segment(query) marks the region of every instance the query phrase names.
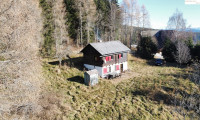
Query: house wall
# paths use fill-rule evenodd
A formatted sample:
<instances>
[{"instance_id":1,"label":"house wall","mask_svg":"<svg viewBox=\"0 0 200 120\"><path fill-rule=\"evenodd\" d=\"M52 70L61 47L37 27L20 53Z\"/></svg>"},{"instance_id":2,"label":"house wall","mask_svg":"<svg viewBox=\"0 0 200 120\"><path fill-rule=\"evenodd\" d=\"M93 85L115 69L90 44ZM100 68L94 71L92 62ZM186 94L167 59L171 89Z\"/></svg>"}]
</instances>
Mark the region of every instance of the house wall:
<instances>
[{"instance_id":1,"label":"house wall","mask_svg":"<svg viewBox=\"0 0 200 120\"><path fill-rule=\"evenodd\" d=\"M128 53L123 53L123 57L117 61L119 62L117 63L121 63L124 62L128 60Z\"/></svg>"},{"instance_id":2,"label":"house wall","mask_svg":"<svg viewBox=\"0 0 200 120\"><path fill-rule=\"evenodd\" d=\"M120 72L121 67L120 69L119 67L119 70L116 70L116 65L124 64L123 65L123 71L126 71L128 69L128 65L126 60L125 62L114 64L106 66L101 67L92 65L84 64L84 68L85 67L90 70L95 69L97 69L99 76L101 76L103 78L107 76L109 74L115 72L119 74ZM104 68L107 68L107 72L105 75L103 72ZM111 72L108 72L109 68L110 66L111 68Z\"/></svg>"},{"instance_id":3,"label":"house wall","mask_svg":"<svg viewBox=\"0 0 200 120\"><path fill-rule=\"evenodd\" d=\"M93 74L95 75L91 75L90 78L90 85L93 86L97 84L98 84L98 74Z\"/></svg>"},{"instance_id":4,"label":"house wall","mask_svg":"<svg viewBox=\"0 0 200 120\"><path fill-rule=\"evenodd\" d=\"M98 66L102 66L103 62L102 58L95 54L84 54L84 55L83 59L85 64L93 65ZM97 57L97 60L95 60L95 57Z\"/></svg>"},{"instance_id":5,"label":"house wall","mask_svg":"<svg viewBox=\"0 0 200 120\"><path fill-rule=\"evenodd\" d=\"M92 47L89 45L84 49L83 54L83 60L84 64L86 64L98 66L102 66L103 62L102 58L101 58L99 53ZM97 59L99 60L95 60L95 57L99 58Z\"/></svg>"},{"instance_id":6,"label":"house wall","mask_svg":"<svg viewBox=\"0 0 200 120\"><path fill-rule=\"evenodd\" d=\"M119 58L121 59L118 58L119 54L113 54L113 55L114 56L112 60L110 61L103 62L103 65L101 66L106 66L115 64L120 63L127 61L128 57L127 53L120 53L123 54L123 57ZM105 59L106 59L106 55L105 57L102 58ZM111 55L109 55L107 56L113 56Z\"/></svg>"},{"instance_id":7,"label":"house wall","mask_svg":"<svg viewBox=\"0 0 200 120\"><path fill-rule=\"evenodd\" d=\"M129 70L128 69L128 62L127 61L122 63L123 65L123 71Z\"/></svg>"},{"instance_id":8,"label":"house wall","mask_svg":"<svg viewBox=\"0 0 200 120\"><path fill-rule=\"evenodd\" d=\"M104 66L102 70L102 72L104 68L107 68L107 72L105 75L103 72L102 77L106 77L107 75L112 73L115 72L119 74L120 73L120 69L118 70L116 70L116 65L121 65L117 63L118 64L107 65L109 66ZM111 72L108 71L109 69L110 66L111 68Z\"/></svg>"}]
</instances>

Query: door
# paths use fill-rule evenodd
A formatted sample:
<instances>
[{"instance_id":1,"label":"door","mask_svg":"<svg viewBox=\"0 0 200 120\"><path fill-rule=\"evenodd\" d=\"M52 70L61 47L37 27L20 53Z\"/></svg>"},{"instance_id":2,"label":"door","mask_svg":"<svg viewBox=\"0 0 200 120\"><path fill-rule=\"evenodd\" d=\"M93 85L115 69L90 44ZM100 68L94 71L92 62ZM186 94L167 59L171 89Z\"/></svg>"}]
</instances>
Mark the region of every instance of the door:
<instances>
[{"instance_id":1,"label":"door","mask_svg":"<svg viewBox=\"0 0 200 120\"><path fill-rule=\"evenodd\" d=\"M122 74L123 70L123 64L120 64L120 71Z\"/></svg>"}]
</instances>

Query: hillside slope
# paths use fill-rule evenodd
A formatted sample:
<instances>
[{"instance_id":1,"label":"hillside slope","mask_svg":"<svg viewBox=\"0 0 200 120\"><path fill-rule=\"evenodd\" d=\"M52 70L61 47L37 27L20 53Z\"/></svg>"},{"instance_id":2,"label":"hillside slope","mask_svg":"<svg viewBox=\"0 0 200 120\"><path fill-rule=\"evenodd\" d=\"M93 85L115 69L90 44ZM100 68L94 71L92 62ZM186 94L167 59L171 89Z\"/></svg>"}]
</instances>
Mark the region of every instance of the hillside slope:
<instances>
[{"instance_id":1,"label":"hillside slope","mask_svg":"<svg viewBox=\"0 0 200 120\"><path fill-rule=\"evenodd\" d=\"M173 101L181 102L181 100L175 92L175 90L182 92L183 96L187 93L190 93L191 89L196 89L198 92L194 94L199 94L198 85L195 84L189 79L188 74L189 69L184 66L180 68L173 64L169 63L165 66L161 67L152 65L152 61L148 61L137 58L129 55L129 70L119 78L114 79L110 80L104 79L99 79L98 85L91 87L84 85L83 78L83 72L81 68L82 63L81 56L72 57L74 65L72 68L64 65L60 69L56 63L57 62L44 62L43 66L43 70L47 79L45 83L46 85L45 91L48 91L49 94L44 95L41 99L46 101L40 104L45 108L38 117L41 119L64 119L68 120L79 119L88 119L93 120L112 119L116 120L120 119L124 120L129 119L158 120L164 120L185 119L193 119L198 120L199 118L198 114L199 112L192 109L185 108L181 111L180 106ZM192 99L194 103L198 105L199 96L197 99ZM180 112L185 112L189 113L187 115L183 113Z\"/></svg>"},{"instance_id":2,"label":"hillside slope","mask_svg":"<svg viewBox=\"0 0 200 120\"><path fill-rule=\"evenodd\" d=\"M39 55L39 47L41 43L42 39L41 35L42 25L41 9L39 7L39 0L1 0L0 8L0 55L2 59L0 61L0 115L2 119L26 119L40 111L40 108L38 104L38 100L40 92L40 86L43 81L40 58Z\"/></svg>"}]
</instances>

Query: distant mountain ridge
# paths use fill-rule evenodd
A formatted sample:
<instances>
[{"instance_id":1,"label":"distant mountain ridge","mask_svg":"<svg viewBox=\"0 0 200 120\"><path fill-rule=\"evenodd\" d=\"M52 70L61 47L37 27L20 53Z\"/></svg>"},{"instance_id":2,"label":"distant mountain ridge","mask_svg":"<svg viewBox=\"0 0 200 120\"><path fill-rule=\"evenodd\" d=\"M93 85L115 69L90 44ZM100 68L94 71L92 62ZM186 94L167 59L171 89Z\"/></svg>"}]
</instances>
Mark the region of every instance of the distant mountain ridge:
<instances>
[{"instance_id":1,"label":"distant mountain ridge","mask_svg":"<svg viewBox=\"0 0 200 120\"><path fill-rule=\"evenodd\" d=\"M200 28L191 28L191 31L194 32L199 32L200 34Z\"/></svg>"},{"instance_id":2,"label":"distant mountain ridge","mask_svg":"<svg viewBox=\"0 0 200 120\"><path fill-rule=\"evenodd\" d=\"M165 38L169 37L170 39L173 35L175 30L168 30L164 29L166 30L159 29L161 30L157 29L149 29L151 28L147 29L148 28L144 29L141 33L142 36L144 37L149 36L155 38L158 43L158 47L161 48L162 48L165 40ZM193 34L193 38L194 44L196 44L200 42L200 28L190 28L192 29L188 29L184 32L192 32Z\"/></svg>"}]
</instances>

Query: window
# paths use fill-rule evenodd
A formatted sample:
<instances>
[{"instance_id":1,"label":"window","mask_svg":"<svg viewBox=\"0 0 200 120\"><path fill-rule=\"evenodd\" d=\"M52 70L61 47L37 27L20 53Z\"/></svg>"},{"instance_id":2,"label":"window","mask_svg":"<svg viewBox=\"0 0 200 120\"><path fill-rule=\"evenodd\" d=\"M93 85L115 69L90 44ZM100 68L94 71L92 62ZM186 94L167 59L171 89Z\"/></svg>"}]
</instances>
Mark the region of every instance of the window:
<instances>
[{"instance_id":1,"label":"window","mask_svg":"<svg viewBox=\"0 0 200 120\"><path fill-rule=\"evenodd\" d=\"M114 58L113 54L111 57L111 60L115 59Z\"/></svg>"},{"instance_id":2,"label":"window","mask_svg":"<svg viewBox=\"0 0 200 120\"><path fill-rule=\"evenodd\" d=\"M111 66L109 67L108 68L109 71L107 72L111 72Z\"/></svg>"}]
</instances>

